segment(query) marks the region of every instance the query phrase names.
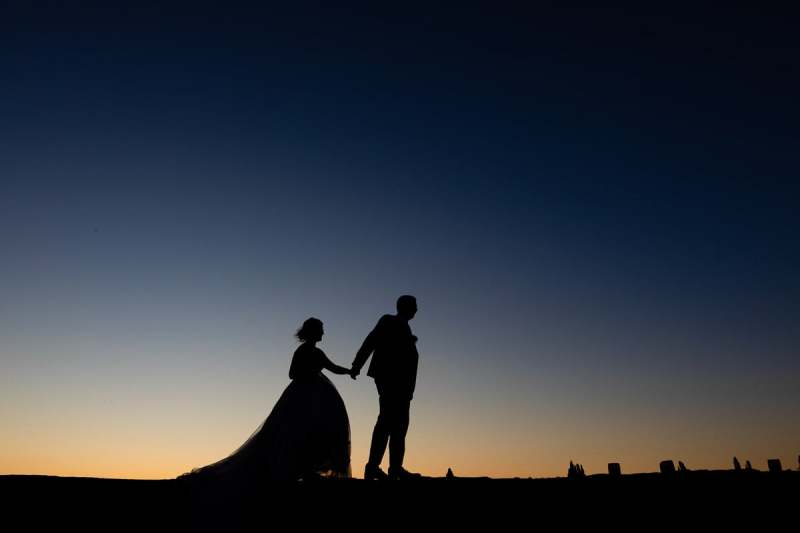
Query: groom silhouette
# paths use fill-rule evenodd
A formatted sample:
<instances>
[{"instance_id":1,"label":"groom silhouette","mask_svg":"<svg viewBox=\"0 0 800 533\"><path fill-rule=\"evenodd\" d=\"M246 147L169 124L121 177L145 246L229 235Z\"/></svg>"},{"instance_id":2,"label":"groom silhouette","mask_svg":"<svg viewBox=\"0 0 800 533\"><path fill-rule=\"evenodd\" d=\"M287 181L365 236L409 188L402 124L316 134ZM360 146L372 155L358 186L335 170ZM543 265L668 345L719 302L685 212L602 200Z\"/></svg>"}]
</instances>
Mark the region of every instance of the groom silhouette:
<instances>
[{"instance_id":1,"label":"groom silhouette","mask_svg":"<svg viewBox=\"0 0 800 533\"><path fill-rule=\"evenodd\" d=\"M350 374L354 380L371 354L372 358L367 374L374 379L379 395L379 415L372 436L369 459L364 472L364 479L400 479L420 477L420 475L406 471L402 466L405 452L405 439L409 424L410 403L414 394L419 357L416 346L417 337L413 335L408 323L417 313L416 297L404 295L397 299L397 315L382 315L375 327L367 336L357 353ZM379 469L388 443L389 448L390 464L388 475Z\"/></svg>"}]
</instances>

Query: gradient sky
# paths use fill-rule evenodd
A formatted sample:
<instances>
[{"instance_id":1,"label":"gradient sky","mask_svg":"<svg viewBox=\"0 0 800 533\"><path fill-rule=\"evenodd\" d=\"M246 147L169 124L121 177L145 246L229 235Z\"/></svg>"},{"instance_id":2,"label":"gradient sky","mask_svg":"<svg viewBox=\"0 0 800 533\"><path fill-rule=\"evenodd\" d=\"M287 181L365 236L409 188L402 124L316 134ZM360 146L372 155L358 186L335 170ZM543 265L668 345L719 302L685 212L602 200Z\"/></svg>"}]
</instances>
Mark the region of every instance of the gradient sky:
<instances>
[{"instance_id":1,"label":"gradient sky","mask_svg":"<svg viewBox=\"0 0 800 533\"><path fill-rule=\"evenodd\" d=\"M230 454L262 422L287 384L295 330L309 315L322 319L327 333L320 346L336 363L349 366L365 335L403 292L417 295L420 311L411 324L422 353L405 466L432 475L548 476L564 475L571 459L595 474L617 460L625 472L655 471L660 459L682 460L690 468L728 468L734 455L762 469L773 456L794 468L799 453L800 227L798 38L789 12L724 9L499 9L353 5L347 9L306 5L287 10L194 2L168 8L147 2L19 2L0 5L0 473L147 478L172 477ZM354 474L361 475L378 406L373 381L362 374L358 381L333 375L351 418Z\"/></svg>"}]
</instances>

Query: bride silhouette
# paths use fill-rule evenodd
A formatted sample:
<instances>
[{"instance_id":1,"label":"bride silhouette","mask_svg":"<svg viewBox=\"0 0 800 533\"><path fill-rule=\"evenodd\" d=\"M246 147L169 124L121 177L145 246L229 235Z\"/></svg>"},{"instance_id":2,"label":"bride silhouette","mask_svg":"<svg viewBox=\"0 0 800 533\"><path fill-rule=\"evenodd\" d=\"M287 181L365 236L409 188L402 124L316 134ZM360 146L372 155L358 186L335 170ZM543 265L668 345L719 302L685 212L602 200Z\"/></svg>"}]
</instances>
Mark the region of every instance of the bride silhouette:
<instances>
[{"instance_id":1,"label":"bride silhouette","mask_svg":"<svg viewBox=\"0 0 800 533\"><path fill-rule=\"evenodd\" d=\"M294 353L289 372L291 382L286 388L268 417L240 447L227 457L210 465L194 469L181 478L214 479L251 482L266 481L289 481L322 477L350 477L350 426L344 402L332 382L322 374L323 368L340 375L348 374L351 370L334 364L316 345L324 334L322 321L309 317L295 335L301 344Z\"/></svg>"}]
</instances>

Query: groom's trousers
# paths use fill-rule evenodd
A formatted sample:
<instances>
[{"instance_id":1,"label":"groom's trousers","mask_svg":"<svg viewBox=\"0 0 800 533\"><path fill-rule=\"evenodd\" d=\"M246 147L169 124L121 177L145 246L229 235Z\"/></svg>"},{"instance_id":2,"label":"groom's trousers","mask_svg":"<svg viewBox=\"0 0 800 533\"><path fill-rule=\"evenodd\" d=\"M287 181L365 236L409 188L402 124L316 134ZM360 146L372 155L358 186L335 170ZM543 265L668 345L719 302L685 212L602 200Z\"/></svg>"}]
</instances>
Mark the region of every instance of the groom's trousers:
<instances>
[{"instance_id":1,"label":"groom's trousers","mask_svg":"<svg viewBox=\"0 0 800 533\"><path fill-rule=\"evenodd\" d=\"M390 469L398 469L402 467L405 451L405 440L409 425L410 407L411 396L408 392L391 385L380 382L376 380L379 396L380 411L373 431L369 459L369 464L376 467L381 464L388 442L389 450L389 459Z\"/></svg>"}]
</instances>

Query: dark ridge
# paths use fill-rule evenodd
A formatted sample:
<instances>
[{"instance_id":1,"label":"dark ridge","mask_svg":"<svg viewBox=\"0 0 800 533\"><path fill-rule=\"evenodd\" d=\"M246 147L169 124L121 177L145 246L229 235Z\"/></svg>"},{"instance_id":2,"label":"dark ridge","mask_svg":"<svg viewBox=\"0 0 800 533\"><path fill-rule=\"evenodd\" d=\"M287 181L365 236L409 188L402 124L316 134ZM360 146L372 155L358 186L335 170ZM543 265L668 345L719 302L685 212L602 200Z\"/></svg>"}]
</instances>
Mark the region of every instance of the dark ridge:
<instances>
[{"instance_id":1,"label":"dark ridge","mask_svg":"<svg viewBox=\"0 0 800 533\"><path fill-rule=\"evenodd\" d=\"M278 521L291 520L301 524L339 525L357 529L372 529L381 523L471 526L478 522L499 525L536 521L610 521L636 516L651 520L682 515L699 517L717 524L751 519L762 524L792 511L800 483L800 472L722 471L698 470L665 474L647 473L613 476L598 474L577 478L427 478L404 481L368 481L352 479L254 485L209 483L181 480L136 480L9 475L0 477L0 492L7 509L6 520L18 512L32 527L81 525L189 530L278 530Z\"/></svg>"}]
</instances>

